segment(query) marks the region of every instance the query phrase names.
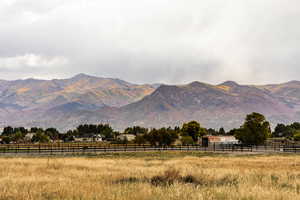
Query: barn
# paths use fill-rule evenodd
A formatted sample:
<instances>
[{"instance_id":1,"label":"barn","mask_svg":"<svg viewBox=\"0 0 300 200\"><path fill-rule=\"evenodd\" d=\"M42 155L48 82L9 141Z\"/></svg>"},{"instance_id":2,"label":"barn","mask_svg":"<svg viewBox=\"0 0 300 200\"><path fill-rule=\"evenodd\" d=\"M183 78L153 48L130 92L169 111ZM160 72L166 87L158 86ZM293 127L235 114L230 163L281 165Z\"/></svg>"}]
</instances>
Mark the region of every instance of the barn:
<instances>
[{"instance_id":1,"label":"barn","mask_svg":"<svg viewBox=\"0 0 300 200\"><path fill-rule=\"evenodd\" d=\"M201 144L202 142L202 146L206 147L212 144L239 144L239 141L233 136L213 136L209 135L207 136L203 136L202 139Z\"/></svg>"}]
</instances>

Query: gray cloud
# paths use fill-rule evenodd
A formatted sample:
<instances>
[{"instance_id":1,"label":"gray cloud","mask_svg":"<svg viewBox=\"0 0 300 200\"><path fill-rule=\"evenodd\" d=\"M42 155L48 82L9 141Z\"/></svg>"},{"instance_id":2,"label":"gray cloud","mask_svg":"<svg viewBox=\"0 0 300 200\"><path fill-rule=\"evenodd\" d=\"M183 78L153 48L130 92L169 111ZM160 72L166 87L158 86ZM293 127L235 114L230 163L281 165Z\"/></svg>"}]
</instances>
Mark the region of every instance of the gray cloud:
<instances>
[{"instance_id":1,"label":"gray cloud","mask_svg":"<svg viewBox=\"0 0 300 200\"><path fill-rule=\"evenodd\" d=\"M118 0L104 1L100 0L45 0L41 1L31 0L1 0L0 5L0 79L10 79L30 77L47 78L58 78L67 77L81 72L108 77L116 77L134 82L155 82L178 83L189 82L195 80L217 83L226 80L233 80L243 83L260 83L281 82L299 78L300 29L298 22L300 15L300 2L296 0L285 1L281 0L229 0L225 1L221 0L202 1L196 0L132 0L128 1ZM35 59L35 67L29 66L28 55Z\"/></svg>"}]
</instances>

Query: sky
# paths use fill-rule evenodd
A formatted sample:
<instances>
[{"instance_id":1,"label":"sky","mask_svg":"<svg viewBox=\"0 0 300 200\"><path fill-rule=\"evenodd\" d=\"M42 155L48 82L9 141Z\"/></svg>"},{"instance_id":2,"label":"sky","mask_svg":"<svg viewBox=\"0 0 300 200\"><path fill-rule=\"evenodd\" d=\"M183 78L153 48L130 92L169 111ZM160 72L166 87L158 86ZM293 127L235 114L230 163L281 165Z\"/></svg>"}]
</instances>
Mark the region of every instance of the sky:
<instances>
[{"instance_id":1,"label":"sky","mask_svg":"<svg viewBox=\"0 0 300 200\"><path fill-rule=\"evenodd\" d=\"M46 79L59 78L67 78L79 73L84 73L96 76L118 78L137 83L163 83L178 84L196 81L219 83L230 80L245 84L259 84L284 82L292 80L300 80L300 0L294 0L187 0L79 0L0 0L0 79L13 79L36 78Z\"/></svg>"}]
</instances>

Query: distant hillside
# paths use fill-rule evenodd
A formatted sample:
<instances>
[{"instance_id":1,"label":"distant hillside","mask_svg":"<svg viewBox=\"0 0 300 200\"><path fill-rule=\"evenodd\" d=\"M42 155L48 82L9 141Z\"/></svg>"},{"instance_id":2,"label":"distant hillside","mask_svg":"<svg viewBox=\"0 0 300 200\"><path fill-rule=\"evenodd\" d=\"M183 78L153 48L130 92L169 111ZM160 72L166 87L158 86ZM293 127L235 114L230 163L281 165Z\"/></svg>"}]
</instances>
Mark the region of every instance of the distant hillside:
<instances>
[{"instance_id":1,"label":"distant hillside","mask_svg":"<svg viewBox=\"0 0 300 200\"><path fill-rule=\"evenodd\" d=\"M0 117L4 123L31 126L41 126L46 127L55 126L63 130L73 128L82 123L110 123L114 128L122 129L128 126L138 125L149 127L174 126L190 120L196 120L205 126L215 128L224 127L228 129L239 126L247 114L253 112L259 112L265 115L273 124L300 121L300 81L294 81L282 84L264 85L240 85L234 82L230 81L217 85L195 82L185 85L162 85L157 88L153 85L137 85L114 79L104 79L80 74L70 79L46 81L32 80L26 80L31 87L24 87L25 84L16 84L21 81L14 82L14 87L10 87L10 91L16 91L9 95L4 88L11 82L4 82L0 83L1 99L5 97L10 100L0 101L1 112Z\"/></svg>"},{"instance_id":2,"label":"distant hillside","mask_svg":"<svg viewBox=\"0 0 300 200\"><path fill-rule=\"evenodd\" d=\"M119 107L133 102L139 100L146 95L152 93L155 89L155 87L150 85L139 85L133 84L117 79L101 78L90 76L84 74L80 74L68 79L40 80L32 79L9 81L0 81L0 104L11 105L17 105L16 109L20 106L25 109L29 109L41 107L47 108L71 102L77 102L99 106L100 107L104 105Z\"/></svg>"},{"instance_id":3,"label":"distant hillside","mask_svg":"<svg viewBox=\"0 0 300 200\"><path fill-rule=\"evenodd\" d=\"M139 100L145 96L150 94L156 89L157 85L140 85L129 83L123 80L107 78L101 78L83 74L79 74L69 79L64 79L44 80L30 79L10 81L0 81L0 126L4 124L21 124L27 121L35 121L36 116L41 116L54 110L60 110L66 112L72 112L76 110L94 110L105 106L120 107ZM44 120L39 118L38 118L38 120Z\"/></svg>"},{"instance_id":4,"label":"distant hillside","mask_svg":"<svg viewBox=\"0 0 300 200\"><path fill-rule=\"evenodd\" d=\"M171 125L178 125L190 120L196 120L208 127L218 128L222 126L228 129L239 126L245 118L246 114L253 112L259 112L265 114L273 123L294 121L300 119L299 110L299 100L293 99L293 103L289 100L293 97L289 95L278 94L271 90L265 89L261 89L255 86L247 86L239 85L234 82L228 82L218 85L212 85L198 82L194 82L190 84L179 86L170 86L164 85L160 87L154 92L140 101L133 103L121 108L121 118L113 123L117 125L123 124L123 126L130 124L136 124L151 127L158 127L162 125L166 126ZM298 84L298 94L300 94L300 84ZM292 91L296 92L294 86ZM290 91L290 88L285 89Z\"/></svg>"}]
</instances>

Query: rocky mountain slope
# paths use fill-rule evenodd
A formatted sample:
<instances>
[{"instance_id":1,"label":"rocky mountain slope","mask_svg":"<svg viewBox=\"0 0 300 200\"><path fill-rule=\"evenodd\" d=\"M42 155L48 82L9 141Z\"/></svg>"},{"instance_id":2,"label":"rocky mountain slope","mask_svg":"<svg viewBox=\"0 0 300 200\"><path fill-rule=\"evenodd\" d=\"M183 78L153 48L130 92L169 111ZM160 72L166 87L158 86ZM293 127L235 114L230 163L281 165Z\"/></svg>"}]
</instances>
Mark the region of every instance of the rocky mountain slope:
<instances>
[{"instance_id":1,"label":"rocky mountain slope","mask_svg":"<svg viewBox=\"0 0 300 200\"><path fill-rule=\"evenodd\" d=\"M69 79L64 79L44 80L30 79L10 81L0 81L0 126L6 124L17 124L28 123L28 121L35 121L36 117L41 117L54 110L59 110L62 112L71 112L77 110L95 110L105 106L120 107L139 100L145 96L152 93L156 89L157 85L140 85L129 83L119 79L103 78L96 77L83 74L79 74ZM38 120L44 120L39 118L38 118Z\"/></svg>"},{"instance_id":2,"label":"rocky mountain slope","mask_svg":"<svg viewBox=\"0 0 300 200\"><path fill-rule=\"evenodd\" d=\"M104 79L83 75L79 75L70 79L49 81L27 80L29 86L16 82L14 87L10 87L10 91L15 88L9 96L6 88L9 83L0 81L0 119L6 124L30 126L54 126L64 130L75 127L79 124L86 123L109 123L115 128L120 130L128 126L139 125L147 127L176 126L190 120L198 120L203 126L216 128L223 127L227 129L240 126L247 114L253 112L259 112L265 115L273 124L300 121L300 81L294 81L282 84L264 85L240 85L234 82L230 81L217 85L195 82L185 85L161 85L157 89L152 85L136 85L114 79Z\"/></svg>"},{"instance_id":3,"label":"rocky mountain slope","mask_svg":"<svg viewBox=\"0 0 300 200\"><path fill-rule=\"evenodd\" d=\"M265 114L272 123L287 123L300 120L299 107L300 99L296 97L293 93L300 94L300 84L298 83L292 87L288 84L277 85L277 87L285 88L278 91L268 87L261 89L260 86L250 86L238 85L237 83L229 81L219 85L212 85L196 82L187 85L177 86L169 86L165 85L160 87L150 95L139 101L121 108L121 117L113 124L125 126L129 124L135 124L149 127L170 126L178 125L190 120L196 120L202 123L204 126L218 128L222 126L228 129L235 127L239 127L248 113L255 112L259 112Z\"/></svg>"}]
</instances>

